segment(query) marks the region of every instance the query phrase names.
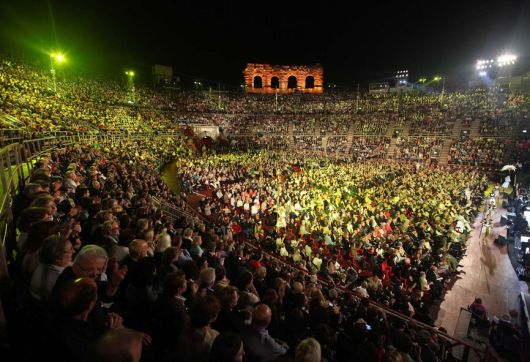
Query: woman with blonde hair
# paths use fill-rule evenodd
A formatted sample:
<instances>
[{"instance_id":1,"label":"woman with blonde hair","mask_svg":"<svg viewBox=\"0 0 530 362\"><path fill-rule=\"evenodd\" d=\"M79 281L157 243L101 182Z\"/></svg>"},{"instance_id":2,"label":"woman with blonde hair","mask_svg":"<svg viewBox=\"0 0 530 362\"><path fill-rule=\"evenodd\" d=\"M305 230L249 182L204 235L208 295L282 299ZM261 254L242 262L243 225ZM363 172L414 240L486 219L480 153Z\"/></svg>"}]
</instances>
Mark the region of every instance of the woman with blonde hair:
<instances>
[{"instance_id":1,"label":"woman with blonde hair","mask_svg":"<svg viewBox=\"0 0 530 362\"><path fill-rule=\"evenodd\" d=\"M312 338L307 338L298 343L295 350L295 362L321 362L321 350L320 343L316 339Z\"/></svg>"}]
</instances>

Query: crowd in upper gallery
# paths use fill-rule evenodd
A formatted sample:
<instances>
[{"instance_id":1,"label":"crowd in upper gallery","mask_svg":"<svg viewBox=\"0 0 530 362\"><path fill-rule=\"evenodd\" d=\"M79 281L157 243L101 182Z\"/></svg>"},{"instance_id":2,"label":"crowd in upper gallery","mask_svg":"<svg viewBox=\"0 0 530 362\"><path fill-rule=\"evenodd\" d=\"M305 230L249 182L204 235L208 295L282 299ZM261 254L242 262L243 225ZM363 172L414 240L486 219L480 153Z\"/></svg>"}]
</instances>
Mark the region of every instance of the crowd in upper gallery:
<instances>
[{"instance_id":1,"label":"crowd in upper gallery","mask_svg":"<svg viewBox=\"0 0 530 362\"><path fill-rule=\"evenodd\" d=\"M522 137L513 138L528 121L529 96L515 92L502 93L479 89L445 94L442 100L439 95L417 94L393 95L364 95L358 100L355 92L314 95L246 95L239 92L218 94L210 91L180 92L162 92L136 85L133 96L124 84L110 80L103 81L71 76L58 76L56 93L48 71L2 57L0 63L0 118L4 145L15 134L23 134L24 138L41 136L54 132L113 133L158 133L176 131L183 125L200 124L218 126L235 148L246 150L260 148L283 149L293 145L296 149L351 156L355 159L376 158L394 158L414 161L427 160L440 154L444 144L443 137L452 138L448 153L448 162L457 164L502 163L513 150L528 149L528 142ZM402 131L408 129L408 136L399 136L392 154L388 154L392 131ZM478 130L470 140L472 127ZM463 138L459 132L468 130Z\"/></svg>"}]
</instances>

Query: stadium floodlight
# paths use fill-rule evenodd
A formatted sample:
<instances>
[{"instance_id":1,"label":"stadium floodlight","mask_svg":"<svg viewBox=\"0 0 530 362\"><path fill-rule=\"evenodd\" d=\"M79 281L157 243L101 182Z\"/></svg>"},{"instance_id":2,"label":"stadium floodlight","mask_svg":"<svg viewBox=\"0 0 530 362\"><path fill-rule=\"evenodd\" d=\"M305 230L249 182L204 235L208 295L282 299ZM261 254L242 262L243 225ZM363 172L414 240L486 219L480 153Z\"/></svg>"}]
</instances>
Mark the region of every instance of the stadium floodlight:
<instances>
[{"instance_id":1,"label":"stadium floodlight","mask_svg":"<svg viewBox=\"0 0 530 362\"><path fill-rule=\"evenodd\" d=\"M478 60L476 64L476 69L479 70L489 68L491 68L494 62L495 61L493 59L487 60L480 59L482 60Z\"/></svg>"},{"instance_id":2,"label":"stadium floodlight","mask_svg":"<svg viewBox=\"0 0 530 362\"><path fill-rule=\"evenodd\" d=\"M485 71L480 71L479 74L480 77L485 77L487 74L487 72Z\"/></svg>"},{"instance_id":3,"label":"stadium floodlight","mask_svg":"<svg viewBox=\"0 0 530 362\"><path fill-rule=\"evenodd\" d=\"M442 77L440 76L435 76L433 79L433 81L438 81L442 80Z\"/></svg>"},{"instance_id":4,"label":"stadium floodlight","mask_svg":"<svg viewBox=\"0 0 530 362\"><path fill-rule=\"evenodd\" d=\"M418 82L419 83L421 83L422 84L427 82L427 78L423 77L419 79Z\"/></svg>"},{"instance_id":5,"label":"stadium floodlight","mask_svg":"<svg viewBox=\"0 0 530 362\"><path fill-rule=\"evenodd\" d=\"M400 70L396 72L395 78L408 78L408 70Z\"/></svg>"},{"instance_id":6,"label":"stadium floodlight","mask_svg":"<svg viewBox=\"0 0 530 362\"><path fill-rule=\"evenodd\" d=\"M500 67L511 65L515 64L516 59L517 61L517 56L512 54L503 54L497 58L497 65Z\"/></svg>"},{"instance_id":7,"label":"stadium floodlight","mask_svg":"<svg viewBox=\"0 0 530 362\"><path fill-rule=\"evenodd\" d=\"M135 72L131 70L127 71L126 70L125 74L130 77L134 77L135 76Z\"/></svg>"}]
</instances>

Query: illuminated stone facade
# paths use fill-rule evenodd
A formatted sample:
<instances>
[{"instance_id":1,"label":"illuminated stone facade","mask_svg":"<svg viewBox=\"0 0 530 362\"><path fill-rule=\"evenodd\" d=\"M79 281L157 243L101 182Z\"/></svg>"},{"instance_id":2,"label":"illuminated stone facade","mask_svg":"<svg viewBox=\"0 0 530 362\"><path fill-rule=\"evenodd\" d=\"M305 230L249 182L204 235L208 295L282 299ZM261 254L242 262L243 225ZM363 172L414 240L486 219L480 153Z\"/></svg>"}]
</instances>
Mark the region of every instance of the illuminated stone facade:
<instances>
[{"instance_id":1,"label":"illuminated stone facade","mask_svg":"<svg viewBox=\"0 0 530 362\"><path fill-rule=\"evenodd\" d=\"M291 93L295 92L310 93L322 93L324 88L323 83L323 67L319 64L312 66L286 66L262 64L255 64L249 63L243 72L245 80L245 91L248 93Z\"/></svg>"}]
</instances>

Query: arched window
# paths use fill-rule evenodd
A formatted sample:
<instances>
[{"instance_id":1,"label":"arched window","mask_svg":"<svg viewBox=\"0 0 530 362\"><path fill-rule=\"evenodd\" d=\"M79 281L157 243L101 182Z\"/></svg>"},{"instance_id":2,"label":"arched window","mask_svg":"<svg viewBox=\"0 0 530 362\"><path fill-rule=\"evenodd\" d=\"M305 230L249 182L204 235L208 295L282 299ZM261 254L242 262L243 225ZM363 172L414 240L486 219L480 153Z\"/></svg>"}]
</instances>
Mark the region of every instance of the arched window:
<instances>
[{"instance_id":1,"label":"arched window","mask_svg":"<svg viewBox=\"0 0 530 362\"><path fill-rule=\"evenodd\" d=\"M276 89L278 89L280 87L279 78L277 77L272 77L271 80L271 88Z\"/></svg>"},{"instance_id":2,"label":"arched window","mask_svg":"<svg viewBox=\"0 0 530 362\"><path fill-rule=\"evenodd\" d=\"M288 79L288 88L292 89L296 89L297 87L297 80L295 76L290 76Z\"/></svg>"},{"instance_id":3,"label":"arched window","mask_svg":"<svg viewBox=\"0 0 530 362\"><path fill-rule=\"evenodd\" d=\"M254 79L254 88L262 88L262 78L259 76L255 76Z\"/></svg>"},{"instance_id":4,"label":"arched window","mask_svg":"<svg viewBox=\"0 0 530 362\"><path fill-rule=\"evenodd\" d=\"M314 77L312 76L307 76L305 82L305 88L314 88Z\"/></svg>"}]
</instances>

